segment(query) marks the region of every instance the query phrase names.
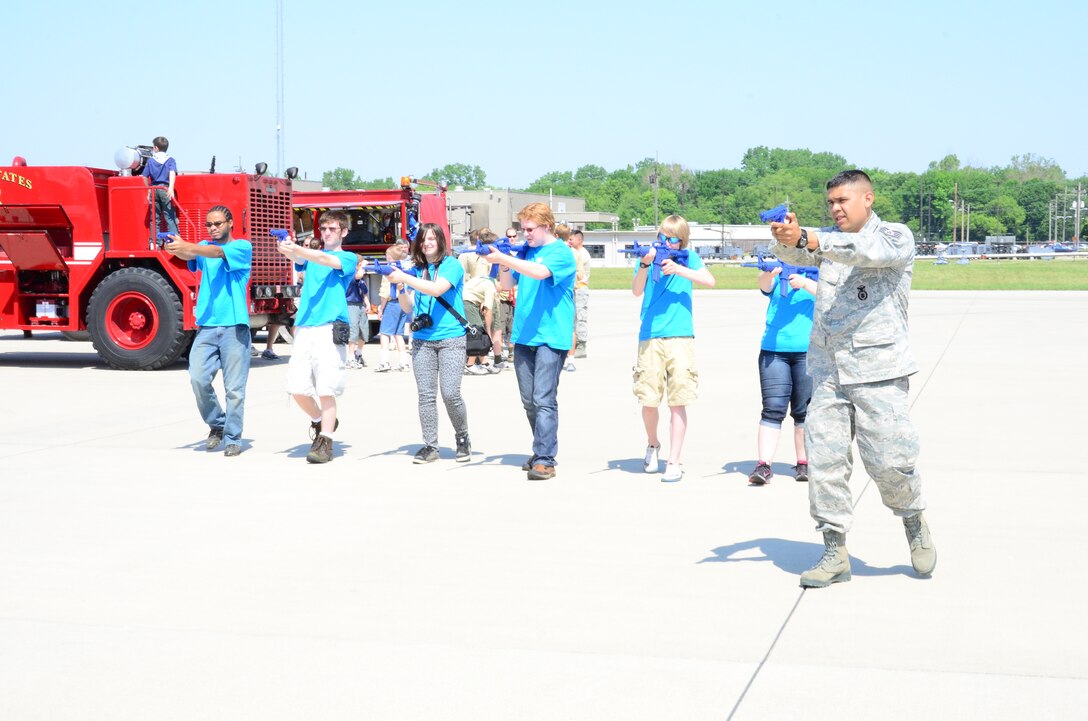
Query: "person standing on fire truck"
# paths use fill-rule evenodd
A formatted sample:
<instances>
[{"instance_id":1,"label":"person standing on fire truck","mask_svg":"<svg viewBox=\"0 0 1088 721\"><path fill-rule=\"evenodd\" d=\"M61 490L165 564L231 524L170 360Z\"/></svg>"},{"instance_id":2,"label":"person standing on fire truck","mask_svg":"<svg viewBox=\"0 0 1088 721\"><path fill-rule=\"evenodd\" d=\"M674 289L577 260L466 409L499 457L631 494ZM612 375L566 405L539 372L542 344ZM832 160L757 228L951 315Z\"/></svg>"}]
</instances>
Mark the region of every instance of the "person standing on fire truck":
<instances>
[{"instance_id":1,"label":"person standing on fire truck","mask_svg":"<svg viewBox=\"0 0 1088 721\"><path fill-rule=\"evenodd\" d=\"M225 443L225 457L240 455L246 389L250 364L250 330L247 286L251 271L252 245L248 240L232 238L233 221L231 211L223 205L217 205L208 211L205 225L211 239L198 244L188 243L175 234L163 248L169 253L188 262L189 271L200 272L200 284L195 312L195 322L198 327L189 356L189 373L199 412L210 429L205 446L210 452ZM226 408L221 406L211 382L222 368Z\"/></svg>"},{"instance_id":2,"label":"person standing on fire truck","mask_svg":"<svg viewBox=\"0 0 1088 721\"><path fill-rule=\"evenodd\" d=\"M175 160L167 154L169 143L168 139L162 136L157 136L152 142L155 151L146 163L142 174L149 179L156 208L156 219L165 219L168 233L177 235L179 231L176 211L173 207L177 169ZM156 233L158 228L156 223Z\"/></svg>"}]
</instances>

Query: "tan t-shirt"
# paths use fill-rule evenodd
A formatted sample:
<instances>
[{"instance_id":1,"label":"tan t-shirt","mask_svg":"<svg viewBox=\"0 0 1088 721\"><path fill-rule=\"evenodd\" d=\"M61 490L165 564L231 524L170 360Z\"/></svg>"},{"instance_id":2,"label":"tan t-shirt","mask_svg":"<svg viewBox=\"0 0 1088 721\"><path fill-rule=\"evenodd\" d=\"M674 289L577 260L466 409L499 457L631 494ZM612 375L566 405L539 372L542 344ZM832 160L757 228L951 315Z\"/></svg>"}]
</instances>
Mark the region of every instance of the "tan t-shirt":
<instances>
[{"instance_id":1,"label":"tan t-shirt","mask_svg":"<svg viewBox=\"0 0 1088 721\"><path fill-rule=\"evenodd\" d=\"M575 289L588 288L589 284L590 270L590 263L591 257L587 249L584 246L574 251L576 262L576 274Z\"/></svg>"},{"instance_id":2,"label":"tan t-shirt","mask_svg":"<svg viewBox=\"0 0 1088 721\"><path fill-rule=\"evenodd\" d=\"M488 276L483 276L464 281L463 298L464 301L473 303L484 309L490 309L494 304L496 291L494 282Z\"/></svg>"}]
</instances>

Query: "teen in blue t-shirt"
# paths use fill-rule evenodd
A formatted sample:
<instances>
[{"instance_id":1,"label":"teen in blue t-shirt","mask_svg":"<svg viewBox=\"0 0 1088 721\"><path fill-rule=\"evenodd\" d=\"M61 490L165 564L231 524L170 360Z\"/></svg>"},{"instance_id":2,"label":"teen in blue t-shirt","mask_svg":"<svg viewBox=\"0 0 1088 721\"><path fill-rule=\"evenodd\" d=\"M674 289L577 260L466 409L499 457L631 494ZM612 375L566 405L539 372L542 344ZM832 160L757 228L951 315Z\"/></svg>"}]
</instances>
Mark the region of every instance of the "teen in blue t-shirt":
<instances>
[{"instance_id":1,"label":"teen in blue t-shirt","mask_svg":"<svg viewBox=\"0 0 1088 721\"><path fill-rule=\"evenodd\" d=\"M252 248L250 241L242 239L232 239L228 242L200 241L199 246L216 245L224 254L220 257L197 256L187 261L188 270L202 274L194 316L196 326L227 326L244 325L249 328L248 285L251 272Z\"/></svg>"},{"instance_id":2,"label":"teen in blue t-shirt","mask_svg":"<svg viewBox=\"0 0 1088 721\"><path fill-rule=\"evenodd\" d=\"M797 481L808 481L808 467L804 441L804 424L813 383L807 372L807 354L812 327L817 283L797 273L787 279L781 278L781 266L772 271L761 272L757 281L761 292L769 299L758 362L762 401L762 409L757 438L758 462L748 479L753 485L764 485L773 478L772 466L787 408L794 422L794 442L797 461L793 471Z\"/></svg>"},{"instance_id":3,"label":"teen in blue t-shirt","mask_svg":"<svg viewBox=\"0 0 1088 721\"><path fill-rule=\"evenodd\" d=\"M666 394L670 413L670 449L665 471L660 480L666 482L680 481L684 473L680 460L687 424L686 406L697 398L698 377L694 361L694 334L692 314L692 282L712 288L716 282L696 252L688 250L690 229L687 221L679 215L672 215L664 219L659 229L658 243L665 243L670 251L687 253L687 266L670 259L661 263L661 277L655 281L653 264L658 252L653 246L638 262L632 284L633 295L643 297L637 361L634 377L634 392L642 407L642 416L647 435L647 446L644 458L644 471L651 474L659 471L660 442L658 436L659 406Z\"/></svg>"},{"instance_id":4,"label":"teen in blue t-shirt","mask_svg":"<svg viewBox=\"0 0 1088 721\"><path fill-rule=\"evenodd\" d=\"M175 234L164 246L165 251L186 261L190 271L201 273L194 320L198 326L189 355L189 373L199 412L210 429L205 445L207 450L215 450L224 445L224 455L230 457L240 455L246 390L250 365L250 334L247 286L251 270L252 246L250 241L232 238L233 219L229 208L217 205L208 211L205 224L211 240L195 244L184 241ZM220 369L223 373L225 409L220 403L212 384Z\"/></svg>"},{"instance_id":5,"label":"teen in blue t-shirt","mask_svg":"<svg viewBox=\"0 0 1088 721\"><path fill-rule=\"evenodd\" d=\"M514 365L522 401L533 432L533 454L523 466L529 480L544 480L554 477L558 444L558 413L557 390L566 355L572 344L575 313L573 294L577 263L571 249L553 234L556 226L554 215L545 203L532 203L517 214L527 245L517 257L494 250L486 257L493 264L498 264L501 287L506 291L517 285L517 301L515 306L512 337L515 346Z\"/></svg>"},{"instance_id":6,"label":"teen in blue t-shirt","mask_svg":"<svg viewBox=\"0 0 1088 721\"><path fill-rule=\"evenodd\" d=\"M330 462L333 458L334 434L338 426L336 398L345 390L346 336L341 340L334 332L334 322L343 322L345 331L349 319L346 297L347 286L354 278L358 256L340 249L350 226L350 218L343 210L326 211L320 218L316 232L320 234L323 248L308 248L297 244L293 237L278 244L277 250L294 261L296 270L305 273L295 324L291 356L288 365L287 391L310 419L310 436L313 442L306 457L307 462L317 464Z\"/></svg>"},{"instance_id":7,"label":"teen in blue t-shirt","mask_svg":"<svg viewBox=\"0 0 1088 721\"><path fill-rule=\"evenodd\" d=\"M569 246L561 241L537 247L529 247L524 255L524 260L544 265L551 272L548 277L540 280L512 271L513 281L518 287L512 333L512 343L530 346L546 346L560 350L569 350L572 345L572 332L563 337L566 328L573 328L575 313L573 294L573 283L576 270L576 259Z\"/></svg>"},{"instance_id":8,"label":"teen in blue t-shirt","mask_svg":"<svg viewBox=\"0 0 1088 721\"><path fill-rule=\"evenodd\" d=\"M437 299L442 299L463 318L464 314L462 295L464 272L459 262L450 254L449 245L442 227L431 222L420 226L411 248L414 273L395 270L387 277L392 285L403 283L415 290L415 294L399 293L398 302L405 311L413 311L412 365L417 387L419 415L424 446L414 455L414 464L431 463L439 458L437 396L440 388L446 410L455 431L455 461L467 463L471 455L466 408L460 391L466 357L466 331L460 320Z\"/></svg>"}]
</instances>

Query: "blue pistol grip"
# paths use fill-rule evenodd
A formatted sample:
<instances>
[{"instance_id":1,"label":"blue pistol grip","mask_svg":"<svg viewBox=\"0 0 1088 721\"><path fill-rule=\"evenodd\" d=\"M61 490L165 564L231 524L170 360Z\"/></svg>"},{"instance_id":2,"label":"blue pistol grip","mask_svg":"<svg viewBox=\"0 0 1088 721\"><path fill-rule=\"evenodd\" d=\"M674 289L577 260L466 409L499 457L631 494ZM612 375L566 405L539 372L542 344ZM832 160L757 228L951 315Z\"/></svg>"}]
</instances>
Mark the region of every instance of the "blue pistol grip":
<instances>
[{"instance_id":1,"label":"blue pistol grip","mask_svg":"<svg viewBox=\"0 0 1088 721\"><path fill-rule=\"evenodd\" d=\"M288 239L289 235L289 231L285 229L270 229L269 234L277 239L278 242L282 242Z\"/></svg>"},{"instance_id":2,"label":"blue pistol grip","mask_svg":"<svg viewBox=\"0 0 1088 721\"><path fill-rule=\"evenodd\" d=\"M769 210L760 212L760 220L765 223L772 222L776 222L780 223L785 221L788 210L787 206L785 204L781 204Z\"/></svg>"}]
</instances>

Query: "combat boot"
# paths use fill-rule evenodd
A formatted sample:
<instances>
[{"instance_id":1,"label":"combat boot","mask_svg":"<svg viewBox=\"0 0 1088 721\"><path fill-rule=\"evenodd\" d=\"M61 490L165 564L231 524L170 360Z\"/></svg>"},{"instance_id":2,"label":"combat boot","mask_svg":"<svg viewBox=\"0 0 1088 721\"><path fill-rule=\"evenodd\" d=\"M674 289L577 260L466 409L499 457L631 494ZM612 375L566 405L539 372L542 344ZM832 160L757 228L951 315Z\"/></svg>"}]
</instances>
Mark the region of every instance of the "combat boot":
<instances>
[{"instance_id":1,"label":"combat boot","mask_svg":"<svg viewBox=\"0 0 1088 721\"><path fill-rule=\"evenodd\" d=\"M801 574L800 583L801 587L826 587L833 583L850 581L851 577L851 571L849 555L845 543L845 534L835 531L824 531L825 552L817 565Z\"/></svg>"},{"instance_id":2,"label":"combat boot","mask_svg":"<svg viewBox=\"0 0 1088 721\"><path fill-rule=\"evenodd\" d=\"M935 568L937 556L928 526L922 513L907 517L903 517L903 522L907 539L910 546L911 562L916 573L921 576L929 576Z\"/></svg>"},{"instance_id":3,"label":"combat boot","mask_svg":"<svg viewBox=\"0 0 1088 721\"><path fill-rule=\"evenodd\" d=\"M586 357L586 341L576 341L574 358L579 359Z\"/></svg>"}]
</instances>

